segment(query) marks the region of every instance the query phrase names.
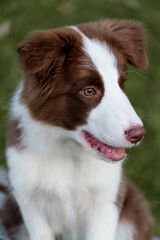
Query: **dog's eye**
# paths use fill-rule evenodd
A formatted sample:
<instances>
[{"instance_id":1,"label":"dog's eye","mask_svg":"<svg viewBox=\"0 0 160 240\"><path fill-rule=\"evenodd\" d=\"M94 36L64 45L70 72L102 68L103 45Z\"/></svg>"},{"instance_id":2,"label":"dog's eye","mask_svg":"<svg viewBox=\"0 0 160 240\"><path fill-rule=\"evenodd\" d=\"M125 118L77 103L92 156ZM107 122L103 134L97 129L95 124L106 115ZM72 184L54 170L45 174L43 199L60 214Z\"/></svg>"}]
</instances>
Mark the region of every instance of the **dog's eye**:
<instances>
[{"instance_id":1,"label":"dog's eye","mask_svg":"<svg viewBox=\"0 0 160 240\"><path fill-rule=\"evenodd\" d=\"M82 89L82 94L84 94L86 96L91 96L95 94L95 89L93 88L87 88L83 90Z\"/></svg>"}]
</instances>

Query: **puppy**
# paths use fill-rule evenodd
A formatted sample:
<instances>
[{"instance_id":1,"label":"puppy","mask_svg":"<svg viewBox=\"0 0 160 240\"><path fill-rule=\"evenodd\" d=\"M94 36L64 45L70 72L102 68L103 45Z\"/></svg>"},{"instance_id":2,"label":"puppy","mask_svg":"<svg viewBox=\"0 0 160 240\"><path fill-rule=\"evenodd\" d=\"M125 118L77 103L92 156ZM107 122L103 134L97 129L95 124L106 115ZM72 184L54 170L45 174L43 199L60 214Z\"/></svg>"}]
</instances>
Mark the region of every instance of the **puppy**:
<instances>
[{"instance_id":1,"label":"puppy","mask_svg":"<svg viewBox=\"0 0 160 240\"><path fill-rule=\"evenodd\" d=\"M145 131L142 122L133 108L126 95L124 88L124 83L126 79L126 62L138 68L145 68L148 62L145 50L145 41L143 28L138 22L107 20L103 21L38 32L34 34L27 40L19 45L17 49L20 55L21 66L24 72L24 78L13 98L11 106L7 143L7 155L9 171L9 177L12 187L13 194L20 208L30 240L55 240L57 235L61 235L65 239L74 239L78 236L82 236L87 240L152 240L152 220L146 203L133 185L122 176L122 165L125 158L125 148L129 148L139 144L143 138ZM21 239L25 239L24 235Z\"/></svg>"}]
</instances>

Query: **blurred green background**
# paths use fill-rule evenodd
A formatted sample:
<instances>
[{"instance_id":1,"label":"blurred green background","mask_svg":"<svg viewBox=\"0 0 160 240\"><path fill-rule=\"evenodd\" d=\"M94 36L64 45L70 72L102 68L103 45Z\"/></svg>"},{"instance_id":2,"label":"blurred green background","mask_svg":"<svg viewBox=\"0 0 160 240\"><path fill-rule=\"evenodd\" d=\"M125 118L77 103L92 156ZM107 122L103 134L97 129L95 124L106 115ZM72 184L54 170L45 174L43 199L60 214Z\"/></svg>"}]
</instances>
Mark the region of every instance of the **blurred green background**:
<instances>
[{"instance_id":1,"label":"blurred green background","mask_svg":"<svg viewBox=\"0 0 160 240\"><path fill-rule=\"evenodd\" d=\"M129 19L135 19L143 22L147 30L147 49L150 63L147 70L140 70L128 67L128 79L126 87L129 98L138 113L142 119L147 130L146 136L141 146L128 151L129 156L125 164L125 174L136 183L141 191L146 197L150 203L151 210L155 218L155 234L160 235L160 0L67 0L0 0L0 164L5 166L5 153L4 155L5 142L6 122L10 99L17 84L22 76L19 64L19 60L16 51L16 45L27 37L32 30L54 28L66 25L70 25L90 21L95 21L106 18Z\"/></svg>"}]
</instances>

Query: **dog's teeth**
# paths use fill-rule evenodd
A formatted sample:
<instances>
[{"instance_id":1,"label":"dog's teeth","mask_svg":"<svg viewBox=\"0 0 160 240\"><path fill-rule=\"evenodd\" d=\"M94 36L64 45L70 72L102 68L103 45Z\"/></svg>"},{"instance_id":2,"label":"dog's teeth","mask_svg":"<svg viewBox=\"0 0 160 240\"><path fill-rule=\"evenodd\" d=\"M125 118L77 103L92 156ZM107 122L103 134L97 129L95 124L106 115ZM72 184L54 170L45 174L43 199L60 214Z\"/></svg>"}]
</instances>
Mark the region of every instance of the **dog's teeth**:
<instances>
[{"instance_id":1,"label":"dog's teeth","mask_svg":"<svg viewBox=\"0 0 160 240\"><path fill-rule=\"evenodd\" d=\"M107 150L111 153L111 149Z\"/></svg>"}]
</instances>

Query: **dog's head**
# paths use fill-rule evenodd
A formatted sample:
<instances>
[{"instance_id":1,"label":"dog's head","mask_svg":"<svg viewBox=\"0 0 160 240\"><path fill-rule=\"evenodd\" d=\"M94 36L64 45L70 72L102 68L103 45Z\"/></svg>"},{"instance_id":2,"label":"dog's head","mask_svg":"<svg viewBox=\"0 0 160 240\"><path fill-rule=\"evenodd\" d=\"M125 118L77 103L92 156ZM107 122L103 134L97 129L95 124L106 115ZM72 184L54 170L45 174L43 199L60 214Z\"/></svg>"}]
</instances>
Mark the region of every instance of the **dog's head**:
<instances>
[{"instance_id":1,"label":"dog's head","mask_svg":"<svg viewBox=\"0 0 160 240\"><path fill-rule=\"evenodd\" d=\"M53 126L57 126L66 130L70 139L77 142L82 146L100 158L107 160L117 161L123 159L125 156L124 148L133 146L139 143L145 134L145 130L140 119L135 112L126 95L124 89L124 83L126 79L126 63L128 62L134 66L140 68L145 68L147 65L147 57L145 52L144 39L144 32L142 27L139 23L127 21L115 21L107 20L96 23L81 24L76 27L68 27L59 29L37 32L28 40L22 43L18 47L18 51L21 57L21 64L25 74L24 87L21 96L22 101L28 108L31 114L34 119Z\"/></svg>"}]
</instances>

